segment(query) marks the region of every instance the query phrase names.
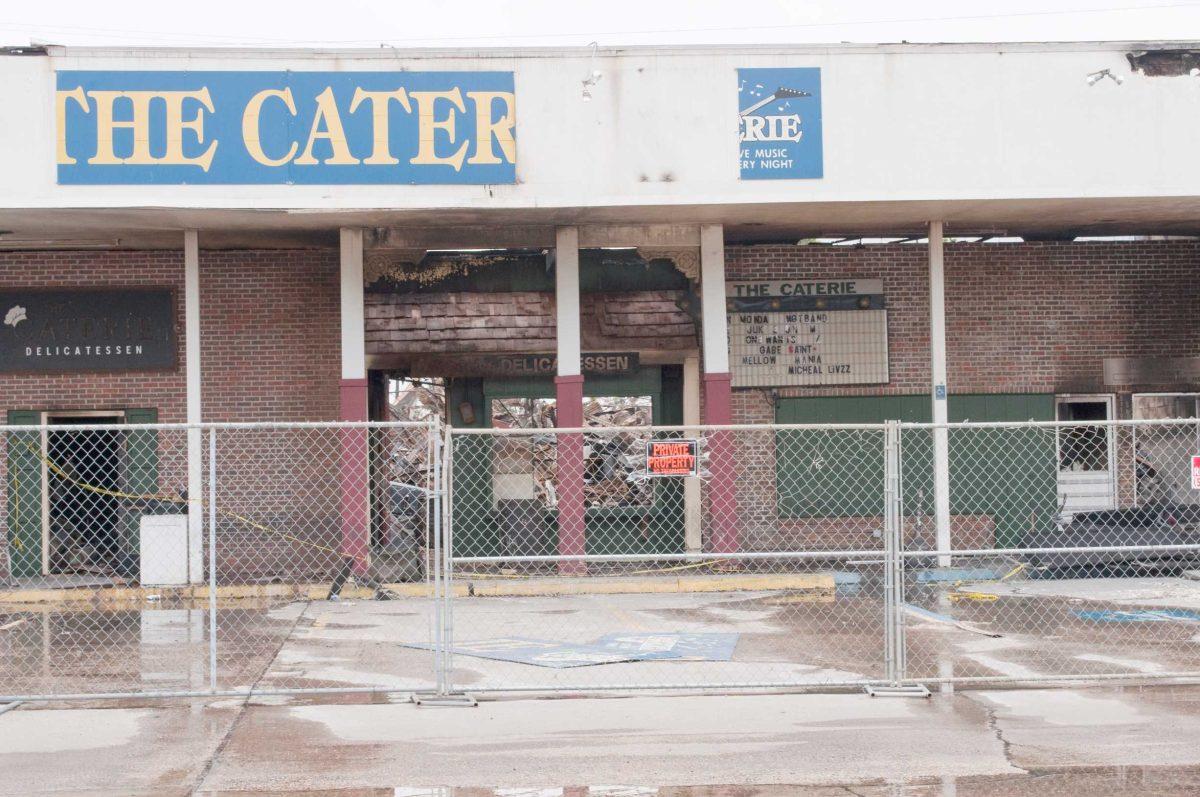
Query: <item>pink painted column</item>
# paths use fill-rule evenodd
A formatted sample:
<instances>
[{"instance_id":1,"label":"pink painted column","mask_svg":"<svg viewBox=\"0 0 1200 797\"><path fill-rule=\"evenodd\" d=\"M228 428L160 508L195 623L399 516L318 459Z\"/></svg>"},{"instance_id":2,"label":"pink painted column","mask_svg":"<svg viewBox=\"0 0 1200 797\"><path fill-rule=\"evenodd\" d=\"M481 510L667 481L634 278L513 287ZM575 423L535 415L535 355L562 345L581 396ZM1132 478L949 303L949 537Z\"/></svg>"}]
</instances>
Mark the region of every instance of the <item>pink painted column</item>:
<instances>
[{"instance_id":1,"label":"pink painted column","mask_svg":"<svg viewBox=\"0 0 1200 797\"><path fill-rule=\"evenodd\" d=\"M367 428L339 429L341 450L340 475L342 554L353 561L354 574L360 575L367 572L369 561L369 472L368 468L369 434ZM367 379L342 379L340 386L340 421L359 422L367 420L368 396Z\"/></svg>"},{"instance_id":2,"label":"pink painted column","mask_svg":"<svg viewBox=\"0 0 1200 797\"><path fill-rule=\"evenodd\" d=\"M557 449L558 529L558 553L562 555L585 555L585 521L583 435L576 433L559 435ZM556 395L556 425L560 428L581 428L583 424L583 375L569 375L555 377ZM565 574L583 574L587 572L587 563L579 561L561 561L558 570Z\"/></svg>"},{"instance_id":3,"label":"pink painted column","mask_svg":"<svg viewBox=\"0 0 1200 797\"><path fill-rule=\"evenodd\" d=\"M709 550L719 553L735 553L740 548L736 488L736 465L732 433L728 431L716 431L708 433L709 449L708 467L710 474L708 489L712 527ZM705 373L703 377L705 402L703 422L707 425L729 425L732 421L731 398L731 377L729 373Z\"/></svg>"}]
</instances>

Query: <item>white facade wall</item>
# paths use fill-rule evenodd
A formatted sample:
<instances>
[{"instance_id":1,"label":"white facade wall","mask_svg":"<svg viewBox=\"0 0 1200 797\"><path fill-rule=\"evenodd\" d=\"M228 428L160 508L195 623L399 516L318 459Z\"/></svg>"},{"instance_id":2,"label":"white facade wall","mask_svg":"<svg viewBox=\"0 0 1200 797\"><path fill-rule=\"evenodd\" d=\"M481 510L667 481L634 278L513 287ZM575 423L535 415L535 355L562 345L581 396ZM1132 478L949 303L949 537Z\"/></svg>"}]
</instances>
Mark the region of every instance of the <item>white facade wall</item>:
<instances>
[{"instance_id":1,"label":"white facade wall","mask_svg":"<svg viewBox=\"0 0 1200 797\"><path fill-rule=\"evenodd\" d=\"M1 208L120 208L124 207L337 209L622 207L759 203L1197 196L1200 192L1200 151L1194 140L1200 125L1200 77L1145 77L1131 73L1124 53L1146 45L1068 44L1060 45L951 45L654 49L576 50L324 54L262 51L100 51L53 48L49 57L0 57L0 174L6 176ZM515 72L518 154L516 185L262 186L59 186L55 184L54 74L54 70L498 70ZM825 155L823 180L738 180L737 71L739 67L821 67ZM594 68L604 73L588 103L581 99L581 82ZM1089 87L1085 76L1105 67L1125 77L1124 86L1107 79Z\"/></svg>"}]
</instances>

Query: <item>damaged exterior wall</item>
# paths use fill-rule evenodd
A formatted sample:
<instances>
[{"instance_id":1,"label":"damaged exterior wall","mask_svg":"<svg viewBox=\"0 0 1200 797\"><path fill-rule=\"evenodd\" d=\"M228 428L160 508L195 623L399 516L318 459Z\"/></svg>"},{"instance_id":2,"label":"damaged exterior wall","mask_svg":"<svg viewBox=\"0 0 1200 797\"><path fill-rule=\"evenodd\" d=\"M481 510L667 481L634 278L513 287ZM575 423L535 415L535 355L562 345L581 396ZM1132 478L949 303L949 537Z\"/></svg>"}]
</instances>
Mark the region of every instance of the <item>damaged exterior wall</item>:
<instances>
[{"instance_id":1,"label":"damaged exterior wall","mask_svg":"<svg viewBox=\"0 0 1200 797\"><path fill-rule=\"evenodd\" d=\"M1194 310L1200 305L1200 242L1146 242L1054 242L1007 244L947 244L945 248L948 382L949 393L1116 393L1197 389L1189 384L1106 385L1104 379L1105 357L1200 357L1200 328ZM727 280L882 278L889 312L888 346L891 381L885 385L775 389L778 396L928 395L930 389L928 269L926 246L894 244L857 247L727 246ZM743 389L734 391L735 421L747 423L774 420L770 389Z\"/></svg>"},{"instance_id":2,"label":"damaged exterior wall","mask_svg":"<svg viewBox=\"0 0 1200 797\"><path fill-rule=\"evenodd\" d=\"M968 394L1118 393L1118 415L1129 418L1128 394L1135 391L1196 390L1193 384L1106 385L1103 362L1107 357L1200 357L1200 326L1194 319L1200 300L1200 242L948 244L946 256L950 396ZM337 259L334 251L201 251L201 274L205 420L331 420L337 417L338 359ZM883 280L889 313L890 382L886 385L800 389L739 389L732 394L735 423L775 422L777 398L903 396L927 406L929 385L927 264L925 246L889 245L857 247L730 246L726 247L728 280L858 278ZM0 377L0 409L155 408L162 422L184 421L182 306L178 307L180 366L168 372ZM553 308L549 293L368 294L368 316L446 318L449 325L486 319L484 328L510 329L502 344L513 352L553 349ZM0 255L0 280L9 285L170 285L182 293L182 257L178 251L150 252L31 252ZM586 346L648 351L694 342L676 290L639 294L652 308L637 308L625 294L585 294ZM833 538L829 522L800 518L778 521L774 450L761 446L738 450L744 484L760 485L752 510L764 513L759 529L770 536L754 537L754 523L747 526L747 546L844 544L872 533L875 523L843 517ZM313 457L312 483L287 488L308 501L297 527L317 540L336 536L332 446L325 457ZM244 532L223 552L222 571L265 571L296 552L276 539ZM433 341L433 324L410 324L397 346L414 352L463 345L453 332ZM996 533L993 521L976 513L955 514L955 544L978 542ZM634 338L622 340L600 322L611 311L647 316L632 323ZM183 475L162 472L163 488L177 489ZM532 326L495 321L517 310ZM280 491L279 518L296 508ZM223 457L248 456L260 448L248 445ZM537 329L534 339L511 334L522 329ZM275 451L293 463L299 452Z\"/></svg>"},{"instance_id":3,"label":"damaged exterior wall","mask_svg":"<svg viewBox=\"0 0 1200 797\"><path fill-rule=\"evenodd\" d=\"M466 292L410 294L373 292L366 295L366 345L368 355L419 355L433 352L463 354L486 352L533 353L555 351L555 305L553 293L522 291L499 293ZM685 291L640 291L634 292L585 294L580 298L582 346L592 351L657 350L691 350L697 346L696 324L680 306L687 301Z\"/></svg>"}]
</instances>

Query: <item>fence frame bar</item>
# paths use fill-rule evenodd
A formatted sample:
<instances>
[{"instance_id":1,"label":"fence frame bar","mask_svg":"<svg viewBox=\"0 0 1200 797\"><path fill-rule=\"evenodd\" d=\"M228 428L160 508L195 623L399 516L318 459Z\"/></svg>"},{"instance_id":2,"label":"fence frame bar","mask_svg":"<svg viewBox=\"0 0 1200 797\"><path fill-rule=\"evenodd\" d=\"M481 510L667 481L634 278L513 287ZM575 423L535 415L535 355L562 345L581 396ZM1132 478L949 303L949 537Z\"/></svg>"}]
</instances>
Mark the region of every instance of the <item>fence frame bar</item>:
<instances>
[{"instance_id":1,"label":"fence frame bar","mask_svg":"<svg viewBox=\"0 0 1200 797\"><path fill-rule=\"evenodd\" d=\"M209 651L210 691L215 695L218 689L217 648L218 643L217 600L216 538L217 524L217 433L215 429L208 429L209 453L209 489L208 502L209 548L208 554L209 586Z\"/></svg>"}]
</instances>

